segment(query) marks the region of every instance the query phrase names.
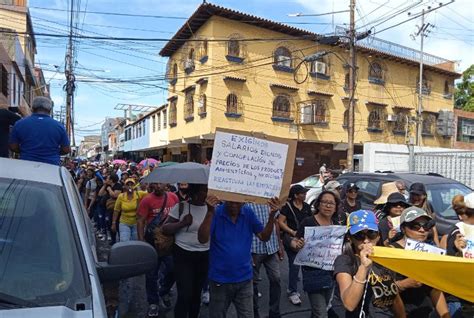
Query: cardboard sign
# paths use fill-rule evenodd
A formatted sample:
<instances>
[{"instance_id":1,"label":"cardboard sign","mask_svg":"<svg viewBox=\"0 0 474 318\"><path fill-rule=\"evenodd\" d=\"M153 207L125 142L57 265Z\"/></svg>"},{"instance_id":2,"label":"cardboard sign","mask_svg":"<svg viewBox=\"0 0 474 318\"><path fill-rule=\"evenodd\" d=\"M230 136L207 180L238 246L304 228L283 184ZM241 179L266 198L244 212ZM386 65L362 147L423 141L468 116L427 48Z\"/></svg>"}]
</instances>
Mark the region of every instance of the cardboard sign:
<instances>
[{"instance_id":1,"label":"cardboard sign","mask_svg":"<svg viewBox=\"0 0 474 318\"><path fill-rule=\"evenodd\" d=\"M460 222L455 225L459 228L461 234L463 235L465 240L466 240L466 246L462 251L463 258L465 258L474 259L474 225L470 225L463 222Z\"/></svg>"},{"instance_id":2,"label":"cardboard sign","mask_svg":"<svg viewBox=\"0 0 474 318\"><path fill-rule=\"evenodd\" d=\"M407 238L405 246L405 250L411 250L425 252L437 254L442 255L446 255L446 251L445 250L429 244L424 242L421 242Z\"/></svg>"},{"instance_id":3,"label":"cardboard sign","mask_svg":"<svg viewBox=\"0 0 474 318\"><path fill-rule=\"evenodd\" d=\"M272 137L262 134L223 129L217 129L215 137L208 187L210 193L225 201L250 202L265 204L271 197L279 197L282 202L287 198L292 178L296 149L296 141L280 138Z\"/></svg>"},{"instance_id":4,"label":"cardboard sign","mask_svg":"<svg viewBox=\"0 0 474 318\"><path fill-rule=\"evenodd\" d=\"M341 255L344 236L347 230L347 226L316 226L314 227L305 227L305 236L304 234L305 243L304 247L299 251L295 259L294 264L303 266L307 266L327 270L333 270L333 265L337 256Z\"/></svg>"}]
</instances>

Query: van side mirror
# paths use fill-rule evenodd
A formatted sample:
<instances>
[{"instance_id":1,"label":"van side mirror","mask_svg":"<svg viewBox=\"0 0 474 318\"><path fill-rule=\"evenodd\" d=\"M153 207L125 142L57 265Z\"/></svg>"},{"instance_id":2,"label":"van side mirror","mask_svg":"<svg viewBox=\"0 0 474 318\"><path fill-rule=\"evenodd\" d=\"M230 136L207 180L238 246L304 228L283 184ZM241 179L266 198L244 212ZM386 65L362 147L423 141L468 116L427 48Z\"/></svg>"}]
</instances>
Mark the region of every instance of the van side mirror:
<instances>
[{"instance_id":1,"label":"van side mirror","mask_svg":"<svg viewBox=\"0 0 474 318\"><path fill-rule=\"evenodd\" d=\"M107 262L99 262L97 266L97 270L101 282L115 281L143 274L152 271L157 265L157 254L153 246L147 243L139 241L129 241L125 242L119 242L113 245L109 253L108 260Z\"/></svg>"}]
</instances>

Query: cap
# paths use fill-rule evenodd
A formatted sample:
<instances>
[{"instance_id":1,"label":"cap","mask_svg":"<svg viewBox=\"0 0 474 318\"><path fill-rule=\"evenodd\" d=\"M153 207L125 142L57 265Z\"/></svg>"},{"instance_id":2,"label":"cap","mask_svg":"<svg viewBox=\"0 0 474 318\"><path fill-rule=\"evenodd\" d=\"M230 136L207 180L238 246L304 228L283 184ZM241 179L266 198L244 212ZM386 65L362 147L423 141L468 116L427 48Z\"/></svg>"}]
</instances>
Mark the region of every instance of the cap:
<instances>
[{"instance_id":1,"label":"cap","mask_svg":"<svg viewBox=\"0 0 474 318\"><path fill-rule=\"evenodd\" d=\"M348 193L349 190L354 189L358 191L359 189L359 188L356 184L351 182L352 183L348 183L345 185L345 189Z\"/></svg>"},{"instance_id":2,"label":"cap","mask_svg":"<svg viewBox=\"0 0 474 318\"><path fill-rule=\"evenodd\" d=\"M382 186L382 192L379 198L377 198L374 202L374 204L378 205L387 203L387 199L389 195L393 193L398 192L398 189L395 183L396 182L390 182L388 183L384 183Z\"/></svg>"},{"instance_id":3,"label":"cap","mask_svg":"<svg viewBox=\"0 0 474 318\"><path fill-rule=\"evenodd\" d=\"M466 208L470 209L474 209L474 192L473 192L469 194L464 196L464 205L465 203Z\"/></svg>"},{"instance_id":4,"label":"cap","mask_svg":"<svg viewBox=\"0 0 474 318\"><path fill-rule=\"evenodd\" d=\"M309 191L310 190L298 184L295 185L293 185L290 190L290 197L292 197L296 194L305 193Z\"/></svg>"},{"instance_id":5,"label":"cap","mask_svg":"<svg viewBox=\"0 0 474 318\"><path fill-rule=\"evenodd\" d=\"M378 231L378 224L377 219L375 215L372 211L366 210L358 210L351 213L348 218L348 223L349 233L352 235L363 230L369 230Z\"/></svg>"},{"instance_id":6,"label":"cap","mask_svg":"<svg viewBox=\"0 0 474 318\"><path fill-rule=\"evenodd\" d=\"M341 185L338 181L334 180L330 181L324 186L324 188L325 190L330 191L336 191L338 187L339 189L341 186Z\"/></svg>"},{"instance_id":7,"label":"cap","mask_svg":"<svg viewBox=\"0 0 474 318\"><path fill-rule=\"evenodd\" d=\"M426 189L424 184L422 183L413 183L410 187L410 188L409 192L412 193L420 195L426 195Z\"/></svg>"},{"instance_id":8,"label":"cap","mask_svg":"<svg viewBox=\"0 0 474 318\"><path fill-rule=\"evenodd\" d=\"M406 208L410 206L407 202L405 196L398 192L396 192L390 194L387 199L387 204L402 203L405 207Z\"/></svg>"},{"instance_id":9,"label":"cap","mask_svg":"<svg viewBox=\"0 0 474 318\"><path fill-rule=\"evenodd\" d=\"M432 218L426 211L420 208L416 207L410 207L405 209L402 213L400 220L400 224L411 222L420 217L424 216L430 219L431 220Z\"/></svg>"},{"instance_id":10,"label":"cap","mask_svg":"<svg viewBox=\"0 0 474 318\"><path fill-rule=\"evenodd\" d=\"M135 186L136 182L133 178L129 178L125 180L124 184L130 183L130 182L134 184Z\"/></svg>"},{"instance_id":11,"label":"cap","mask_svg":"<svg viewBox=\"0 0 474 318\"><path fill-rule=\"evenodd\" d=\"M46 97L42 96L39 96L34 98L32 104L32 108L33 110L38 109L43 109L49 111L52 109L52 103L50 99Z\"/></svg>"}]
</instances>

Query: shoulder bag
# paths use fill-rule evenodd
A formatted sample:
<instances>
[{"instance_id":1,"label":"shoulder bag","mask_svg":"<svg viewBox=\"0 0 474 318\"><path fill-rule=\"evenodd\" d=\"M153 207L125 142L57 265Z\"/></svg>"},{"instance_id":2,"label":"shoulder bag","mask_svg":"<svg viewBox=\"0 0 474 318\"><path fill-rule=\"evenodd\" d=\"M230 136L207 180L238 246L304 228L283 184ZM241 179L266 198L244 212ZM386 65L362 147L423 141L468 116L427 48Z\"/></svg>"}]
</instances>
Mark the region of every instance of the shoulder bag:
<instances>
[{"instance_id":1,"label":"shoulder bag","mask_svg":"<svg viewBox=\"0 0 474 318\"><path fill-rule=\"evenodd\" d=\"M175 235L168 235L162 232L162 226L165 220L164 218L154 230L154 237L155 247L157 251L159 256L163 256L170 255L172 252L175 241ZM178 221L179 221L183 212L184 208L184 202L179 202L179 210Z\"/></svg>"}]
</instances>

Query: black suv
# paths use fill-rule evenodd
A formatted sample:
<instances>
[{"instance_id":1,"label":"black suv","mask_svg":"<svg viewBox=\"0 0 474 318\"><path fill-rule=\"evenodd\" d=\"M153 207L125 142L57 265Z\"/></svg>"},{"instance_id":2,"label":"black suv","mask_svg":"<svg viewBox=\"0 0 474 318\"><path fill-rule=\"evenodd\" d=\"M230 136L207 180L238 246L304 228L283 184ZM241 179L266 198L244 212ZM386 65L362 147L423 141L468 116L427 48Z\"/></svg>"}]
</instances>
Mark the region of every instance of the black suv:
<instances>
[{"instance_id":1,"label":"black suv","mask_svg":"<svg viewBox=\"0 0 474 318\"><path fill-rule=\"evenodd\" d=\"M472 192L473 190L463 184L451 179L445 178L437 174L401 173L354 173L341 174L337 179L341 184L348 182L353 182L360 188L359 195L363 209L368 209L372 210L374 207L374 202L381 194L382 184L399 180L404 181L408 190L412 183L419 182L425 184L427 191L429 201L432 205L436 215L437 224L437 228L441 236L447 233L449 228L459 220L451 206L451 201L454 195L459 194L465 195Z\"/></svg>"}]
</instances>

